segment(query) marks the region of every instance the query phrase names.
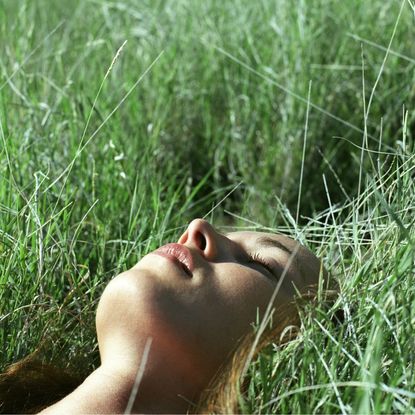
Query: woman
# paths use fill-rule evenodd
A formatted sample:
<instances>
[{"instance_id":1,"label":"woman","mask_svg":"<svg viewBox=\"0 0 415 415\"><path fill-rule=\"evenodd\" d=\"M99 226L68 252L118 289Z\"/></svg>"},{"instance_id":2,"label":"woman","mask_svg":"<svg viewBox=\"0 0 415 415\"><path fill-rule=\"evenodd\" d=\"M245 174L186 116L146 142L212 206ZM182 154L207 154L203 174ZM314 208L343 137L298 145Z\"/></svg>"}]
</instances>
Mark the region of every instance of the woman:
<instances>
[{"instance_id":1,"label":"woman","mask_svg":"<svg viewBox=\"0 0 415 415\"><path fill-rule=\"evenodd\" d=\"M168 244L145 256L131 269L115 277L104 290L97 309L96 325L101 361L100 367L90 374L81 385L68 395L42 412L46 414L63 413L122 413L126 410L135 413L184 413L202 409L195 404L202 398L206 399L206 389L214 379L220 379L221 371L235 354L235 347L243 345L242 339L252 336L252 323L270 317L271 308L280 310L272 316L273 325L282 328L297 321L299 316L291 303L297 294L308 295L318 285L322 269L320 261L307 249L286 236L254 232L233 232L225 235L218 233L207 221L195 219L176 243ZM213 386L207 390L215 394L220 388Z\"/></svg>"}]
</instances>

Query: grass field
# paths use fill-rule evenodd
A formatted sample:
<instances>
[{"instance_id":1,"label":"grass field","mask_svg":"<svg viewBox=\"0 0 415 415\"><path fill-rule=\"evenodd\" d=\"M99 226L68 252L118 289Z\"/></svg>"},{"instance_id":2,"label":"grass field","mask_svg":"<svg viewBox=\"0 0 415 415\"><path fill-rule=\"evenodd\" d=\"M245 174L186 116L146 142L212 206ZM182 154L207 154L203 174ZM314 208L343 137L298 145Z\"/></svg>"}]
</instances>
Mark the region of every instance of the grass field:
<instances>
[{"instance_id":1,"label":"grass field","mask_svg":"<svg viewBox=\"0 0 415 415\"><path fill-rule=\"evenodd\" d=\"M205 217L220 229L268 229L294 236L322 256L328 269L338 277L343 292L337 306L345 311L345 323L335 327L324 312L304 318L302 337L283 350L259 357L251 366L252 381L243 402L245 412L352 413L415 413L415 306L414 261L415 5L413 1L313 0L166 1L0 0L0 368L32 352L44 337L54 342L51 359L84 360L86 373L99 362L94 334L94 312L101 290L115 274L132 266L142 255L164 243L176 240L192 217Z\"/></svg>"}]
</instances>

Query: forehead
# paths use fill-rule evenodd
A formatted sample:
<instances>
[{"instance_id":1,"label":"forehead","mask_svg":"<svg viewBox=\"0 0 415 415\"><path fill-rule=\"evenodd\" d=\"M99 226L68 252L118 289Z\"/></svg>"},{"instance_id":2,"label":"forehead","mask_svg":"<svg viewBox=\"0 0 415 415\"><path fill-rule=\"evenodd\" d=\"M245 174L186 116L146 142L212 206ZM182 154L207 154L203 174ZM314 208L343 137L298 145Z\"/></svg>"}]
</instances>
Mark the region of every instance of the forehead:
<instances>
[{"instance_id":1,"label":"forehead","mask_svg":"<svg viewBox=\"0 0 415 415\"><path fill-rule=\"evenodd\" d=\"M291 251L300 244L296 241L289 237L281 234L262 232L250 231L237 231L235 232L226 233L225 236L232 240L242 243L255 244L272 247L271 242L275 242L276 246L280 246L282 248L287 248L287 250Z\"/></svg>"}]
</instances>

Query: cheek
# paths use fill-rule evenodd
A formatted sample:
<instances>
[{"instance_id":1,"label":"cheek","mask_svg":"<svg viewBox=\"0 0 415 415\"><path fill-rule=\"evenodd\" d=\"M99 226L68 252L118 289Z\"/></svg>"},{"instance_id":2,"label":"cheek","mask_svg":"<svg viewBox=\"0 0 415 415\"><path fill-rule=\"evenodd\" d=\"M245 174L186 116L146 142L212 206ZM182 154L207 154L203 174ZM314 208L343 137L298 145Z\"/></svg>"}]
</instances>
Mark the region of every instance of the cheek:
<instances>
[{"instance_id":1,"label":"cheek","mask_svg":"<svg viewBox=\"0 0 415 415\"><path fill-rule=\"evenodd\" d=\"M231 297L233 302L239 303L244 307L255 307L257 306L263 308L267 304L271 297L275 286L270 280L261 273L248 267L242 266L233 266L226 270L226 275L222 278L223 284L223 290L226 294L226 295Z\"/></svg>"},{"instance_id":2,"label":"cheek","mask_svg":"<svg viewBox=\"0 0 415 415\"><path fill-rule=\"evenodd\" d=\"M215 290L218 294L217 305L215 315L216 315L217 323L222 325L223 333L237 333L232 337L244 335L256 321L258 308L260 317L264 314L275 288L275 284L257 271L244 266L229 264L227 267L223 265L217 275Z\"/></svg>"}]
</instances>

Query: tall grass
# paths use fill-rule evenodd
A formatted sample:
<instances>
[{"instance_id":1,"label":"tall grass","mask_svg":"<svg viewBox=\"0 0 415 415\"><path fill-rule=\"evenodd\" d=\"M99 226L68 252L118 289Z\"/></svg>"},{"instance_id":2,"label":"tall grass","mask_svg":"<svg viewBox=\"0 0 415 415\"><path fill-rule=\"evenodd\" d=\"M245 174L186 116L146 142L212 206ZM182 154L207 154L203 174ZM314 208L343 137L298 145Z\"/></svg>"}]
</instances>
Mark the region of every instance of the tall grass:
<instances>
[{"instance_id":1,"label":"tall grass","mask_svg":"<svg viewBox=\"0 0 415 415\"><path fill-rule=\"evenodd\" d=\"M247 413L297 413L325 412L344 413L412 413L415 408L414 334L415 322L415 291L413 281L415 268L414 227L413 215L415 191L413 180L414 156L403 153L393 155L388 169L377 172L366 181L364 191L359 199L329 208L308 222L300 231L300 235L320 252L336 272L341 285L341 296L335 309L344 310L345 320L339 325L331 314L318 310L304 316L302 335L291 347L260 356L251 368L251 382L244 402ZM290 225L291 233L295 236L295 229Z\"/></svg>"},{"instance_id":2,"label":"tall grass","mask_svg":"<svg viewBox=\"0 0 415 415\"><path fill-rule=\"evenodd\" d=\"M325 312L304 316L303 337L290 347L264 355L251 365L252 382L243 400L247 412L415 412L414 337L415 322L414 263L414 144L414 11L412 2L388 1L263 1L211 2L197 1L110 1L0 0L0 367L30 353L44 337L55 341L52 359L64 354L70 362L83 355L91 369L97 362L93 315L99 295L109 279L164 242L175 240L192 217L205 216L221 229L244 228L276 230L292 235L322 255L328 268L338 276L343 292L337 306L345 310L345 323L335 327Z\"/></svg>"}]
</instances>

